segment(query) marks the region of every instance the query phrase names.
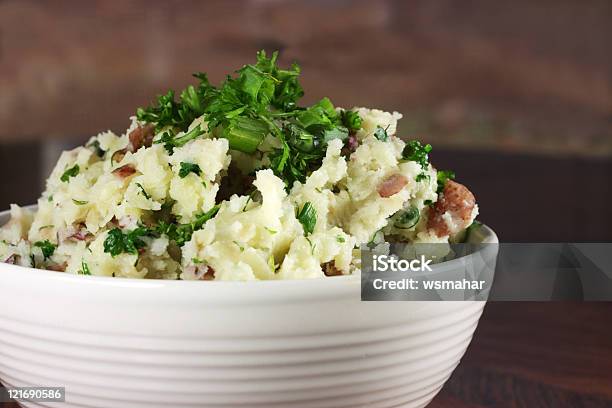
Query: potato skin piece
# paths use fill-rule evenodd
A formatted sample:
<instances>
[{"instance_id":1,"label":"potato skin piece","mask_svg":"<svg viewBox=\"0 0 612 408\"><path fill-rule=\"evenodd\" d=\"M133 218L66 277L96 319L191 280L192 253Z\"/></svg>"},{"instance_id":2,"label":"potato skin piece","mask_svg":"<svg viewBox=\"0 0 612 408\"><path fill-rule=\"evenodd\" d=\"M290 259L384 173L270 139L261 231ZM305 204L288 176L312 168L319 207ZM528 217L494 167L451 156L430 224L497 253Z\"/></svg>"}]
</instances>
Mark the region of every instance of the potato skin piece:
<instances>
[{"instance_id":1,"label":"potato skin piece","mask_svg":"<svg viewBox=\"0 0 612 408\"><path fill-rule=\"evenodd\" d=\"M377 190L380 196L384 198L389 197L399 192L402 188L408 184L408 179L404 176L400 174L393 174L383 181L379 186Z\"/></svg>"},{"instance_id":2,"label":"potato skin piece","mask_svg":"<svg viewBox=\"0 0 612 408\"><path fill-rule=\"evenodd\" d=\"M465 186L452 180L448 180L445 185L444 189L440 195L438 200L429 211L427 228L434 231L438 237L449 236L451 232L443 216L448 211L454 220L462 221L462 228L467 227L476 203L473 193Z\"/></svg>"},{"instance_id":3,"label":"potato skin piece","mask_svg":"<svg viewBox=\"0 0 612 408\"><path fill-rule=\"evenodd\" d=\"M150 147L152 144L154 136L154 125L150 124L145 124L147 125L137 127L130 132L128 136L129 141L128 150L133 153L137 151L142 147Z\"/></svg>"}]
</instances>

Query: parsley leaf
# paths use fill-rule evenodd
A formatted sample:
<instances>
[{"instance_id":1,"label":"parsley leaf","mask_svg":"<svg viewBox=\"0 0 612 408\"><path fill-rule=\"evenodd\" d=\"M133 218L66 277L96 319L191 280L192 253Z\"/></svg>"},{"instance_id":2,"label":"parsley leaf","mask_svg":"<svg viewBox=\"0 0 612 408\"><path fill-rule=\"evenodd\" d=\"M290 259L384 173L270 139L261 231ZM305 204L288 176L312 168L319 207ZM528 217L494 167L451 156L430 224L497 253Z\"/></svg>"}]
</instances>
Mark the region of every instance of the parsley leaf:
<instances>
[{"instance_id":1,"label":"parsley leaf","mask_svg":"<svg viewBox=\"0 0 612 408\"><path fill-rule=\"evenodd\" d=\"M393 225L399 229L409 229L415 226L419 222L420 216L419 210L415 207L411 207L411 208L407 210L403 210L399 212Z\"/></svg>"},{"instance_id":2,"label":"parsley leaf","mask_svg":"<svg viewBox=\"0 0 612 408\"><path fill-rule=\"evenodd\" d=\"M214 217L217 213L219 211L220 205L215 205L212 209L197 216L193 222L188 224L175 224L167 223L162 221L156 226L155 231L159 234L165 234L170 240L175 242L178 246L182 246L191 239L193 232L202 229L206 222Z\"/></svg>"},{"instance_id":3,"label":"parsley leaf","mask_svg":"<svg viewBox=\"0 0 612 408\"><path fill-rule=\"evenodd\" d=\"M179 177L181 178L185 178L188 174L193 173L199 176L201 173L201 168L196 164L185 162L181 162L180 165Z\"/></svg>"},{"instance_id":4,"label":"parsley leaf","mask_svg":"<svg viewBox=\"0 0 612 408\"><path fill-rule=\"evenodd\" d=\"M162 134L154 143L163 143L165 147L169 154L173 154L174 148L184 146L188 142L195 139L204 133L204 131L199 124L192 129L183 134L184 135L179 136L171 129L164 132Z\"/></svg>"},{"instance_id":5,"label":"parsley leaf","mask_svg":"<svg viewBox=\"0 0 612 408\"><path fill-rule=\"evenodd\" d=\"M106 151L101 148L100 143L98 139L95 139L95 140L86 146L87 147L93 150L96 155L100 158L103 158L106 152Z\"/></svg>"},{"instance_id":6,"label":"parsley leaf","mask_svg":"<svg viewBox=\"0 0 612 408\"><path fill-rule=\"evenodd\" d=\"M103 245L105 253L109 253L113 257L114 257L123 253L134 254L138 254L138 249L142 248L147 244L139 238L143 236L148 235L149 231L143 227L139 227L124 234L120 228L115 228L109 231Z\"/></svg>"},{"instance_id":7,"label":"parsley leaf","mask_svg":"<svg viewBox=\"0 0 612 408\"><path fill-rule=\"evenodd\" d=\"M222 136L227 139L231 148L237 150L247 153L254 153L266 134L269 134L269 128L267 123L259 119L239 116L228 121L223 130Z\"/></svg>"},{"instance_id":8,"label":"parsley leaf","mask_svg":"<svg viewBox=\"0 0 612 408\"><path fill-rule=\"evenodd\" d=\"M317 213L315 208L310 202L306 202L302 208L297 215L298 220L302 225L304 229L305 235L309 235L309 234L313 233L317 220Z\"/></svg>"},{"instance_id":9,"label":"parsley leaf","mask_svg":"<svg viewBox=\"0 0 612 408\"><path fill-rule=\"evenodd\" d=\"M437 173L437 194L441 193L444 189L446 182L455 178L455 174L453 171L447 170L438 170Z\"/></svg>"},{"instance_id":10,"label":"parsley leaf","mask_svg":"<svg viewBox=\"0 0 612 408\"><path fill-rule=\"evenodd\" d=\"M402 155L404 160L412 161L416 162L421 165L423 170L427 170L428 166L428 154L432 151L432 147L430 144L422 145L418 140L412 140L407 143L403 150Z\"/></svg>"},{"instance_id":11,"label":"parsley leaf","mask_svg":"<svg viewBox=\"0 0 612 408\"><path fill-rule=\"evenodd\" d=\"M382 128L381 126L377 126L377 128L374 133L375 138L381 141L386 142L388 141L389 137L387 133L387 129Z\"/></svg>"},{"instance_id":12,"label":"parsley leaf","mask_svg":"<svg viewBox=\"0 0 612 408\"><path fill-rule=\"evenodd\" d=\"M82 267L78 274L80 274L88 276L91 276L91 273L88 265L83 259L82 262Z\"/></svg>"},{"instance_id":13,"label":"parsley leaf","mask_svg":"<svg viewBox=\"0 0 612 408\"><path fill-rule=\"evenodd\" d=\"M44 260L46 260L51 257L54 253L57 246L53 244L48 240L43 240L45 241L38 241L34 243L34 246L40 248L44 258Z\"/></svg>"},{"instance_id":14,"label":"parsley leaf","mask_svg":"<svg viewBox=\"0 0 612 408\"><path fill-rule=\"evenodd\" d=\"M199 78L200 82L197 87L191 85L181 92L179 100L176 102L174 91L170 90L167 94L158 96L157 103L147 108L138 108L136 116L139 121L156 124L156 131L158 132L168 127L186 131L188 127L197 117L201 116L204 112L205 101L209 98L214 88L210 84L205 73L197 73L192 76Z\"/></svg>"},{"instance_id":15,"label":"parsley leaf","mask_svg":"<svg viewBox=\"0 0 612 408\"><path fill-rule=\"evenodd\" d=\"M343 110L341 116L342 124L351 132L355 132L362 128L362 120L358 113L354 111L350 110Z\"/></svg>"},{"instance_id":16,"label":"parsley leaf","mask_svg":"<svg viewBox=\"0 0 612 408\"><path fill-rule=\"evenodd\" d=\"M70 177L74 177L79 174L80 168L78 164L75 164L74 166L68 169L64 172L60 178L61 182L68 182Z\"/></svg>"},{"instance_id":17,"label":"parsley leaf","mask_svg":"<svg viewBox=\"0 0 612 408\"><path fill-rule=\"evenodd\" d=\"M170 154L178 147L202 135L206 131L198 126L187 130L194 119L202 116L208 125L207 132L227 139L231 149L250 154L254 154L266 136L270 135L276 138L280 147L271 152L264 153L271 169L284 180L289 189L295 181L303 181L315 169L319 167L325 155L327 143L334 139L347 140L349 133L360 129L362 121L358 114L352 111L338 112L327 97L308 107L299 107L297 103L304 93L299 81L300 69L295 63L288 69L281 69L278 65L278 52L269 56L263 51L259 51L255 64L247 64L228 77L217 87L210 84L205 74L195 74L200 81L199 85L187 87L177 100L173 91L158 97L157 103L150 107L138 109L137 116L140 121L154 123L159 135L154 143L162 143Z\"/></svg>"},{"instance_id":18,"label":"parsley leaf","mask_svg":"<svg viewBox=\"0 0 612 408\"><path fill-rule=\"evenodd\" d=\"M416 181L418 182L423 181L427 179L429 179L429 175L425 174L426 173L421 173L416 176Z\"/></svg>"}]
</instances>

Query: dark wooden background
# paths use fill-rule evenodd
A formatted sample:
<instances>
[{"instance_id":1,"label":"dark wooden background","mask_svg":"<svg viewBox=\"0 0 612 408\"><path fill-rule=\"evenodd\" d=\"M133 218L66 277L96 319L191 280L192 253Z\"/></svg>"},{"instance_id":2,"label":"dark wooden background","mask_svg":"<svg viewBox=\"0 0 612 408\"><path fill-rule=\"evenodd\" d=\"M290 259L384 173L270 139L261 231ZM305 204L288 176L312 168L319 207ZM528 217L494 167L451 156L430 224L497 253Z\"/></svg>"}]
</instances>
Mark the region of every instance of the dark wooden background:
<instances>
[{"instance_id":1,"label":"dark wooden background","mask_svg":"<svg viewBox=\"0 0 612 408\"><path fill-rule=\"evenodd\" d=\"M282 63L297 61L302 65L307 102L327 95L343 106L362 105L399 110L407 115L402 127L403 133L418 135L439 145L547 152L612 153L612 54L610 50L612 3L605 0L580 0L491 2L484 0L451 1L351 0L284 1L280 0L180 1L76 1L0 0L0 139L64 137L81 138L107 128L125 129L129 113L169 87L184 87L192 72L206 70L214 81L253 58L257 49L282 50Z\"/></svg>"},{"instance_id":2,"label":"dark wooden background","mask_svg":"<svg viewBox=\"0 0 612 408\"><path fill-rule=\"evenodd\" d=\"M438 168L451 168L475 193L481 208L480 219L495 228L502 241L612 241L612 2L605 0L557 0L494 2L483 0L451 1L354 0L116 1L73 1L0 0L0 175L0 209L12 202L32 204L43 188L42 179L61 148L79 144L102 129L124 130L135 107L148 103L157 93L187 85L193 71L208 71L213 82L253 58L257 49L280 50L283 65L295 60L302 64L306 103L327 95L341 106L361 105L401 111L405 116L399 131L404 137L421 139L434 144L432 159ZM473 343L464 360L432 406L463 408L510 407L612 407L612 304L603 303L490 303L486 309Z\"/></svg>"}]
</instances>

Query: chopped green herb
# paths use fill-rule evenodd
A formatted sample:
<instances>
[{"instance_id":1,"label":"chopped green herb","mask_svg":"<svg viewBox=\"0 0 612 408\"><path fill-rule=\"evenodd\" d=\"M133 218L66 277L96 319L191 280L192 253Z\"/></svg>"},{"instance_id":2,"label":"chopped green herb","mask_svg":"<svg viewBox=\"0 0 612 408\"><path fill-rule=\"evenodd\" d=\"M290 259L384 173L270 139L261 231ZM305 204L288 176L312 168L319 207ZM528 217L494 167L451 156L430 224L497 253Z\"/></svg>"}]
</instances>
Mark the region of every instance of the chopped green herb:
<instances>
[{"instance_id":1,"label":"chopped green herb","mask_svg":"<svg viewBox=\"0 0 612 408\"><path fill-rule=\"evenodd\" d=\"M198 258L192 258L192 263L197 264L201 264L205 263L205 261Z\"/></svg>"},{"instance_id":2,"label":"chopped green herb","mask_svg":"<svg viewBox=\"0 0 612 408\"><path fill-rule=\"evenodd\" d=\"M145 227L140 227L126 233L123 233L121 229L115 228L109 231L103 245L104 247L104 252L110 254L114 257L123 253L134 254L138 254L138 250L142 248L147 244L139 238L149 234L149 232Z\"/></svg>"},{"instance_id":3,"label":"chopped green herb","mask_svg":"<svg viewBox=\"0 0 612 408\"><path fill-rule=\"evenodd\" d=\"M310 173L319 167L325 155L327 143L334 139L347 140L349 131L353 132L361 128L361 119L357 113L352 111L337 112L330 100L325 98L309 107L298 107L297 102L303 95L303 90L299 82L300 68L295 64L288 69L282 69L277 66L278 53L274 53L269 57L262 51L257 54L257 63L244 66L217 87L210 84L205 74L195 74L200 84L185 89L176 100L173 90L157 98L157 103L150 107L137 109L137 118L141 121L155 124L158 132L162 132L155 142L162 143L171 155L175 147L182 146L188 141L198 137L205 131L198 126L189 131L188 126L201 115L208 125L206 131L215 136L228 139L231 149L253 154L267 135L271 135L277 139L280 146L268 155L270 167L285 183L289 190L295 181L303 182ZM188 132L177 137L180 132Z\"/></svg>"},{"instance_id":4,"label":"chopped green herb","mask_svg":"<svg viewBox=\"0 0 612 408\"><path fill-rule=\"evenodd\" d=\"M179 177L181 178L185 178L188 174L193 173L197 175L198 177L201 173L201 169L199 165L191 163L185 162L181 162L180 165Z\"/></svg>"},{"instance_id":5,"label":"chopped green herb","mask_svg":"<svg viewBox=\"0 0 612 408\"><path fill-rule=\"evenodd\" d=\"M188 126L198 117L204 113L204 103L211 95L213 88L209 83L205 74L198 73L193 75L201 81L197 87L191 86L187 87L180 95L179 101L175 101L174 91L169 91L164 95L160 95L157 99L157 104L148 108L139 108L137 111L137 118L141 121L156 124L156 130L159 131L167 127L176 128L183 130L187 130Z\"/></svg>"},{"instance_id":6,"label":"chopped green herb","mask_svg":"<svg viewBox=\"0 0 612 408\"><path fill-rule=\"evenodd\" d=\"M173 224L162 221L157 225L154 231L158 234L165 234L170 240L175 242L178 246L182 246L191 239L193 232L202 229L205 223L216 215L221 205L215 205L212 209L197 216L193 222L188 224Z\"/></svg>"},{"instance_id":7,"label":"chopped green herb","mask_svg":"<svg viewBox=\"0 0 612 408\"><path fill-rule=\"evenodd\" d=\"M355 132L362 128L362 120L358 113L354 111L348 110L343 110L341 116L342 124L351 132Z\"/></svg>"},{"instance_id":8,"label":"chopped green herb","mask_svg":"<svg viewBox=\"0 0 612 408\"><path fill-rule=\"evenodd\" d=\"M425 200L424 199L424 204L425 206L429 206L433 204L433 201L429 199Z\"/></svg>"},{"instance_id":9,"label":"chopped green herb","mask_svg":"<svg viewBox=\"0 0 612 408\"><path fill-rule=\"evenodd\" d=\"M143 186L139 183L136 183L136 186L140 189L140 193L143 194L143 195L147 200L151 198L151 197L146 191Z\"/></svg>"},{"instance_id":10,"label":"chopped green herb","mask_svg":"<svg viewBox=\"0 0 612 408\"><path fill-rule=\"evenodd\" d=\"M272 253L270 253L268 259L268 265L273 273L277 272L276 271L276 268L275 259Z\"/></svg>"},{"instance_id":11,"label":"chopped green herb","mask_svg":"<svg viewBox=\"0 0 612 408\"><path fill-rule=\"evenodd\" d=\"M79 206L88 204L88 201L82 201L74 199L72 199L72 200L75 205L79 205Z\"/></svg>"},{"instance_id":12,"label":"chopped green herb","mask_svg":"<svg viewBox=\"0 0 612 408\"><path fill-rule=\"evenodd\" d=\"M380 229L373 234L372 237L366 245L368 248L373 249L376 247L376 242L375 244L376 238L377 238L379 233L382 233L382 229Z\"/></svg>"},{"instance_id":13,"label":"chopped green herb","mask_svg":"<svg viewBox=\"0 0 612 408\"><path fill-rule=\"evenodd\" d=\"M377 139L384 142L387 142L389 138L389 137L387 133L388 126L387 129L385 129L380 126L377 126L377 128L374 133L374 135L376 138Z\"/></svg>"},{"instance_id":14,"label":"chopped green herb","mask_svg":"<svg viewBox=\"0 0 612 408\"><path fill-rule=\"evenodd\" d=\"M199 124L192 129L183 134L184 135L179 136L171 129L164 132L162 134L159 138L154 141L154 143L163 143L165 147L169 154L173 154L175 148L184 146L188 142L195 139L204 133L204 131Z\"/></svg>"},{"instance_id":15,"label":"chopped green herb","mask_svg":"<svg viewBox=\"0 0 612 408\"><path fill-rule=\"evenodd\" d=\"M61 182L68 182L71 177L74 177L79 174L80 168L78 164L75 164L74 166L68 169L64 172L60 178Z\"/></svg>"},{"instance_id":16,"label":"chopped green herb","mask_svg":"<svg viewBox=\"0 0 612 408\"><path fill-rule=\"evenodd\" d=\"M428 175L424 173L421 173L417 175L416 180L418 182L425 181L423 180L429 179L429 175Z\"/></svg>"},{"instance_id":17,"label":"chopped green herb","mask_svg":"<svg viewBox=\"0 0 612 408\"><path fill-rule=\"evenodd\" d=\"M239 248L241 252L243 252L245 248L239 243L238 242L234 240L233 243L237 245Z\"/></svg>"},{"instance_id":18,"label":"chopped green herb","mask_svg":"<svg viewBox=\"0 0 612 408\"><path fill-rule=\"evenodd\" d=\"M268 124L263 120L239 116L238 117L231 119L225 126L221 135L229 141L230 148L247 153L254 153L266 134L270 133Z\"/></svg>"},{"instance_id":19,"label":"chopped green herb","mask_svg":"<svg viewBox=\"0 0 612 408\"><path fill-rule=\"evenodd\" d=\"M421 165L423 170L427 170L428 166L428 155L432 149L431 145L427 144L423 146L420 142L416 140L412 140L407 143L403 150L402 155L403 159L408 161L412 161L416 162Z\"/></svg>"},{"instance_id":20,"label":"chopped green herb","mask_svg":"<svg viewBox=\"0 0 612 408\"><path fill-rule=\"evenodd\" d=\"M79 270L79 274L90 276L91 276L91 273L87 263L83 260L82 261L82 267L80 271Z\"/></svg>"},{"instance_id":21,"label":"chopped green herb","mask_svg":"<svg viewBox=\"0 0 612 408\"><path fill-rule=\"evenodd\" d=\"M419 222L420 216L418 208L414 207L409 208L411 209L400 211L393 225L397 228L402 229L409 229L415 226Z\"/></svg>"},{"instance_id":22,"label":"chopped green herb","mask_svg":"<svg viewBox=\"0 0 612 408\"><path fill-rule=\"evenodd\" d=\"M317 213L315 208L310 202L306 202L302 208L298 213L297 218L302 225L304 229L305 235L309 235L309 234L313 233L317 220Z\"/></svg>"},{"instance_id":23,"label":"chopped green herb","mask_svg":"<svg viewBox=\"0 0 612 408\"><path fill-rule=\"evenodd\" d=\"M342 236L337 236L336 239L336 241L340 243L344 243L346 241L344 237Z\"/></svg>"},{"instance_id":24,"label":"chopped green herb","mask_svg":"<svg viewBox=\"0 0 612 408\"><path fill-rule=\"evenodd\" d=\"M53 200L53 195L50 195L47 200L49 201L47 202L52 202Z\"/></svg>"},{"instance_id":25,"label":"chopped green herb","mask_svg":"<svg viewBox=\"0 0 612 408\"><path fill-rule=\"evenodd\" d=\"M438 170L437 173L437 192L438 194L442 192L443 191L447 181L455 178L455 174L453 171L447 170Z\"/></svg>"},{"instance_id":26,"label":"chopped green herb","mask_svg":"<svg viewBox=\"0 0 612 408\"><path fill-rule=\"evenodd\" d=\"M87 147L92 148L95 154L100 158L101 158L104 156L105 152L101 147L98 139L95 139L93 142L88 145L87 146Z\"/></svg>"},{"instance_id":27,"label":"chopped green herb","mask_svg":"<svg viewBox=\"0 0 612 408\"><path fill-rule=\"evenodd\" d=\"M253 197L257 190L253 190L249 195L242 209L242 212L244 212L246 211L249 204L253 199Z\"/></svg>"},{"instance_id":28,"label":"chopped green herb","mask_svg":"<svg viewBox=\"0 0 612 408\"><path fill-rule=\"evenodd\" d=\"M311 248L311 255L314 255L314 251L315 251L316 244L313 244L309 237L305 237L309 244Z\"/></svg>"},{"instance_id":29,"label":"chopped green herb","mask_svg":"<svg viewBox=\"0 0 612 408\"><path fill-rule=\"evenodd\" d=\"M50 240L46 240L42 241L38 241L34 243L34 246L40 248L44 258L44 260L46 260L52 256L57 246L49 241Z\"/></svg>"}]
</instances>

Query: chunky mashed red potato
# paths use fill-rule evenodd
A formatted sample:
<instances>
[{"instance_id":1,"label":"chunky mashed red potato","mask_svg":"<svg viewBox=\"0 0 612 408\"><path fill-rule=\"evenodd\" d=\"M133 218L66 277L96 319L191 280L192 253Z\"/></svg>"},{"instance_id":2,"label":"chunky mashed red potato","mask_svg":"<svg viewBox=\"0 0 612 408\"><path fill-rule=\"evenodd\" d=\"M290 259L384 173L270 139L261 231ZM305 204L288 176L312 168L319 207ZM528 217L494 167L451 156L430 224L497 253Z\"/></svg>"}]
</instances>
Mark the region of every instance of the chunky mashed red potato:
<instances>
[{"instance_id":1,"label":"chunky mashed red potato","mask_svg":"<svg viewBox=\"0 0 612 408\"><path fill-rule=\"evenodd\" d=\"M311 108L297 108L288 103L279 109L282 94L272 89L270 107L245 96L246 106L237 115L250 111L244 122L235 122L233 118L220 120L213 109L226 87L203 89L200 84L201 95L193 97L204 106L201 111L178 105L193 117L184 123L161 123L177 112L150 111L158 116L140 112L122 136L108 131L93 137L85 146L63 153L53 171L35 212L12 205L10 221L0 229L0 260L9 263L76 274L140 278L219 280L296 279L352 274L359 269L359 245L386 240L418 243L447 242L471 224L478 212L474 197L466 187L449 179L447 173L440 173L427 161L430 148L412 140L408 145L395 134L400 114L365 108L337 109L326 99ZM261 91L270 77L277 88L285 79L274 65L268 69L266 57L253 66L262 76L257 93ZM240 71L235 88L251 92L247 66ZM257 132L228 132L245 123L247 131L258 125ZM267 106L265 113L252 107ZM304 139L312 144L303 148Z\"/></svg>"}]
</instances>

